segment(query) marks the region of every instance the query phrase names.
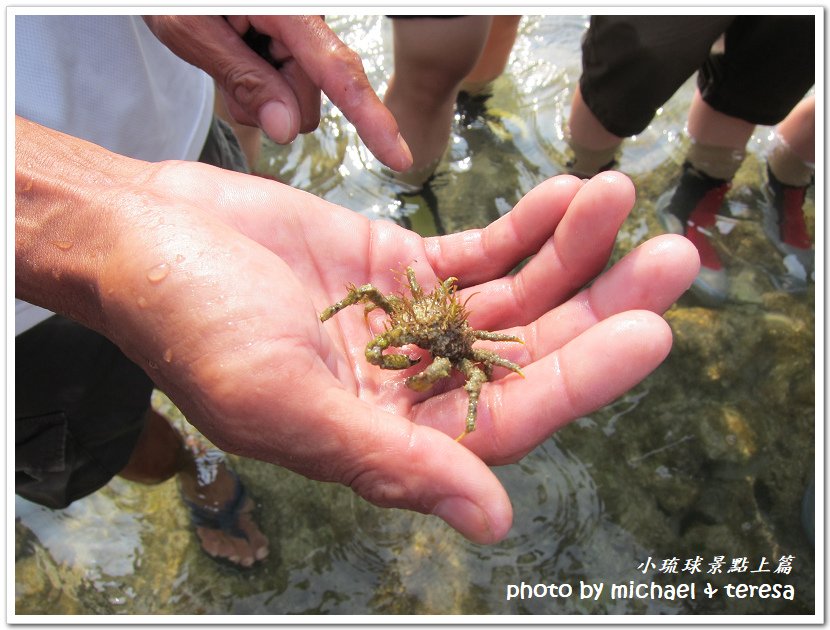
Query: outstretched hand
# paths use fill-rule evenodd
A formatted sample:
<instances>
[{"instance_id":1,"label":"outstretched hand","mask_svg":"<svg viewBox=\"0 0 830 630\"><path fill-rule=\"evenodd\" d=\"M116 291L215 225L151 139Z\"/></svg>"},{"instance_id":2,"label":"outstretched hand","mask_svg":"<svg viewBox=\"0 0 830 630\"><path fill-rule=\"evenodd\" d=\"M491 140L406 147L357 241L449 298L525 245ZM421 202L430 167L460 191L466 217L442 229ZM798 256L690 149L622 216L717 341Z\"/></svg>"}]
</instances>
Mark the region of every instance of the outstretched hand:
<instances>
[{"instance_id":1,"label":"outstretched hand","mask_svg":"<svg viewBox=\"0 0 830 630\"><path fill-rule=\"evenodd\" d=\"M570 421L608 403L638 383L663 361L672 343L668 325L660 316L694 280L699 264L695 247L681 236L667 235L649 240L603 273L617 232L634 201L633 185L621 173L603 173L586 182L570 176L553 177L528 193L511 212L484 229L425 239L392 223L373 221L311 195L274 182L193 163L147 164L109 154L96 147L17 120L16 268L17 296L72 317L108 336L142 367L206 436L225 450L278 464L314 479L344 483L372 503L435 514L475 542L495 542L506 536L512 521L511 501L488 465L513 463ZM368 365L363 352L371 336L361 308L347 309L323 324L319 312L344 296L346 283L372 283L386 294L400 289L395 271L411 264L424 288L439 278L459 277L460 299L467 299L473 328L507 332L525 339L525 345L500 343L497 352L521 366L526 379L500 368L482 389L476 430L459 443L453 441L463 427L468 399L460 378L437 384L430 392L415 392L404 385L405 374ZM79 176L79 165L102 171L105 177ZM519 261L534 256L515 276L508 273Z\"/></svg>"},{"instance_id":2,"label":"outstretched hand","mask_svg":"<svg viewBox=\"0 0 830 630\"><path fill-rule=\"evenodd\" d=\"M321 89L352 123L370 151L384 164L396 171L404 171L412 165L412 156L391 113L381 102L369 83L358 55L344 44L319 16L279 15L253 16L180 16L146 16L145 20L154 34L178 56L205 71L215 79L224 96L229 112L240 123L261 127L266 134L277 143L288 144L300 133L312 132L320 123ZM243 37L251 29L270 40L268 51L276 64L270 63L246 44Z\"/></svg>"},{"instance_id":3,"label":"outstretched hand","mask_svg":"<svg viewBox=\"0 0 830 630\"><path fill-rule=\"evenodd\" d=\"M697 271L697 253L685 239L667 235L647 242L582 290L605 267L619 226L634 202L633 185L621 174L605 173L586 183L568 176L553 178L533 190L507 215L487 228L427 240L389 223L371 221L291 188L192 166L170 167L159 172L157 191L173 205L190 205L143 247L139 262L122 261L113 284L123 282L123 266L132 266L132 291L111 311L111 322L131 321L133 332L118 339L205 434L226 450L277 463L312 478L344 483L376 505L403 507L438 515L474 541L494 542L506 535L513 517L507 495L487 465L515 462L569 421L614 400L644 378L664 359L672 343L669 328L659 315L690 285ZM477 430L458 444L452 440L462 429L468 399L461 378L422 394L404 387L405 375L366 364L364 349L371 336L361 308L348 309L322 325L318 318L322 309L344 296L346 283L372 283L387 294L400 288L394 271L411 264L425 287L452 274L460 279L462 300L471 295L471 326L520 335L526 344L499 344L499 353L522 366L526 379L510 374L483 386ZM147 279L146 270L169 265L169 276L155 284ZM506 275L523 257L537 255L515 276ZM143 296L145 310L134 308Z\"/></svg>"}]
</instances>

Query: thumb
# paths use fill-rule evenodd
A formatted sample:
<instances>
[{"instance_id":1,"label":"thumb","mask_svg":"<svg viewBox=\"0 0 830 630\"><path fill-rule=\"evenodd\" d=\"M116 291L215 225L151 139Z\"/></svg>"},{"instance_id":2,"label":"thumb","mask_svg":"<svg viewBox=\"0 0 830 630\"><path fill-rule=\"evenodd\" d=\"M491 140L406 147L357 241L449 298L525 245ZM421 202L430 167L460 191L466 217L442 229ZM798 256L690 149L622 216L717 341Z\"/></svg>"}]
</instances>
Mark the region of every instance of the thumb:
<instances>
[{"instance_id":1,"label":"thumb","mask_svg":"<svg viewBox=\"0 0 830 630\"><path fill-rule=\"evenodd\" d=\"M208 73L216 82L225 97L229 112L240 123L261 127L276 143L285 144L292 141L300 131L301 116L299 103L292 87L275 68L248 46L232 26L220 16L145 16L145 21L159 40L178 56Z\"/></svg>"},{"instance_id":2,"label":"thumb","mask_svg":"<svg viewBox=\"0 0 830 630\"><path fill-rule=\"evenodd\" d=\"M331 390L327 404L343 431L337 441L341 459L335 476L364 498L377 506L403 508L438 516L470 540L483 544L495 543L506 536L512 523L512 508L506 491L488 466L470 451L441 432L426 426L413 424L406 419L384 411L360 400L343 390Z\"/></svg>"}]
</instances>

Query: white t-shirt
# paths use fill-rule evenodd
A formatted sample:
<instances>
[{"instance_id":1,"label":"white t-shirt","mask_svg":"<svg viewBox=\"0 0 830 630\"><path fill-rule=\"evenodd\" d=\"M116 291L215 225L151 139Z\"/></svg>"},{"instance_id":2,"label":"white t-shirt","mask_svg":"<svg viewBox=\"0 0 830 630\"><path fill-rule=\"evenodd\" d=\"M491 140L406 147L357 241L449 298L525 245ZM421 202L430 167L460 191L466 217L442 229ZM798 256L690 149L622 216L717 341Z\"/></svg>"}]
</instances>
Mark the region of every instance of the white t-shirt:
<instances>
[{"instance_id":1,"label":"white t-shirt","mask_svg":"<svg viewBox=\"0 0 830 630\"><path fill-rule=\"evenodd\" d=\"M214 83L207 74L177 57L153 35L140 16L113 15L87 16L42 16L16 15L15 20L15 108L17 114L50 128L90 141L116 153L148 161L171 159L197 160L205 141L213 112ZM52 315L49 311L18 300L16 304L15 323L16 335Z\"/></svg>"}]
</instances>

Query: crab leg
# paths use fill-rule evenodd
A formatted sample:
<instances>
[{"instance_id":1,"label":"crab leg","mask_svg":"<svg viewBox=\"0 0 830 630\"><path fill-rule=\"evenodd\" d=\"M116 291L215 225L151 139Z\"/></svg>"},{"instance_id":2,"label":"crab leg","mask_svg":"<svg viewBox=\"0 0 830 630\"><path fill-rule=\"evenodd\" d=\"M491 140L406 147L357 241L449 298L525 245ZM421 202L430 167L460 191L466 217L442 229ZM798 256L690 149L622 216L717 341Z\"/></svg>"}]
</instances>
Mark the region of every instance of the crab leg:
<instances>
[{"instance_id":1,"label":"crab leg","mask_svg":"<svg viewBox=\"0 0 830 630\"><path fill-rule=\"evenodd\" d=\"M361 302L368 302L375 305L375 307L383 309L387 314L391 313L393 308L389 300L376 288L372 284L367 284L357 288L353 286L350 288L346 297L324 310L320 316L320 321L324 322L346 307Z\"/></svg>"},{"instance_id":2,"label":"crab leg","mask_svg":"<svg viewBox=\"0 0 830 630\"><path fill-rule=\"evenodd\" d=\"M478 349L473 349L473 358L477 361L492 365L496 365L507 368L524 377L524 375L521 370L520 366L506 359L495 353L486 350Z\"/></svg>"},{"instance_id":3,"label":"crab leg","mask_svg":"<svg viewBox=\"0 0 830 630\"><path fill-rule=\"evenodd\" d=\"M488 380L485 372L472 361L468 359L463 359L460 363L459 368L463 372L467 379L464 388L468 393L468 410L466 418L465 430L455 441L459 441L464 438L467 434L473 432L476 427L476 419L478 402L482 386Z\"/></svg>"},{"instance_id":4,"label":"crab leg","mask_svg":"<svg viewBox=\"0 0 830 630\"><path fill-rule=\"evenodd\" d=\"M401 354L390 354L384 355L382 352L391 345L396 345L395 343L399 335L394 331L387 331L377 336L366 348L365 355L368 362L386 369L404 369L416 364L419 360L412 360L408 356Z\"/></svg>"},{"instance_id":5,"label":"crab leg","mask_svg":"<svg viewBox=\"0 0 830 630\"><path fill-rule=\"evenodd\" d=\"M448 295L455 292L456 287L458 280L456 277L450 277L441 283L442 290L445 295Z\"/></svg>"},{"instance_id":6,"label":"crab leg","mask_svg":"<svg viewBox=\"0 0 830 630\"><path fill-rule=\"evenodd\" d=\"M413 299L417 300L423 297L423 292L418 282L414 270L410 267L406 267L406 273L409 285L411 296L412 294Z\"/></svg>"},{"instance_id":7,"label":"crab leg","mask_svg":"<svg viewBox=\"0 0 830 630\"><path fill-rule=\"evenodd\" d=\"M436 381L451 375L451 362L446 357L434 357L434 361L426 368L422 371L410 377L406 381L406 385L410 388L417 391L427 391Z\"/></svg>"},{"instance_id":8,"label":"crab leg","mask_svg":"<svg viewBox=\"0 0 830 630\"><path fill-rule=\"evenodd\" d=\"M498 341L505 341L516 342L524 344L524 340L519 337L505 334L478 330L474 330L473 335L477 340Z\"/></svg>"}]
</instances>

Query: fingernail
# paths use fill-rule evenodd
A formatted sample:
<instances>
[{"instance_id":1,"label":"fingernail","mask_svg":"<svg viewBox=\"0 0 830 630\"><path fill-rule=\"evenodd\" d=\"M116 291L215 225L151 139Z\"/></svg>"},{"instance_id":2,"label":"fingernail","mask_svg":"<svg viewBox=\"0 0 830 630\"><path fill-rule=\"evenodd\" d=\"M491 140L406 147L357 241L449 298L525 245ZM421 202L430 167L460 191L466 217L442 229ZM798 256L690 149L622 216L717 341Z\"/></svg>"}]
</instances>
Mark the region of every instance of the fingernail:
<instances>
[{"instance_id":1,"label":"fingernail","mask_svg":"<svg viewBox=\"0 0 830 630\"><path fill-rule=\"evenodd\" d=\"M463 497L451 497L442 500L434 507L433 514L444 520L451 526L473 541L480 543L487 543L494 542L494 538L489 521L484 511L474 503Z\"/></svg>"},{"instance_id":2,"label":"fingernail","mask_svg":"<svg viewBox=\"0 0 830 630\"><path fill-rule=\"evenodd\" d=\"M272 140L279 144L288 144L294 139L295 135L291 112L285 104L279 101L269 101L260 109L259 116L260 127Z\"/></svg>"},{"instance_id":3,"label":"fingernail","mask_svg":"<svg viewBox=\"0 0 830 630\"><path fill-rule=\"evenodd\" d=\"M405 157L405 161L401 168L397 171L402 172L406 170L412 166L413 161L413 157L410 149L408 145L400 133L399 133L397 137L399 146Z\"/></svg>"}]
</instances>

